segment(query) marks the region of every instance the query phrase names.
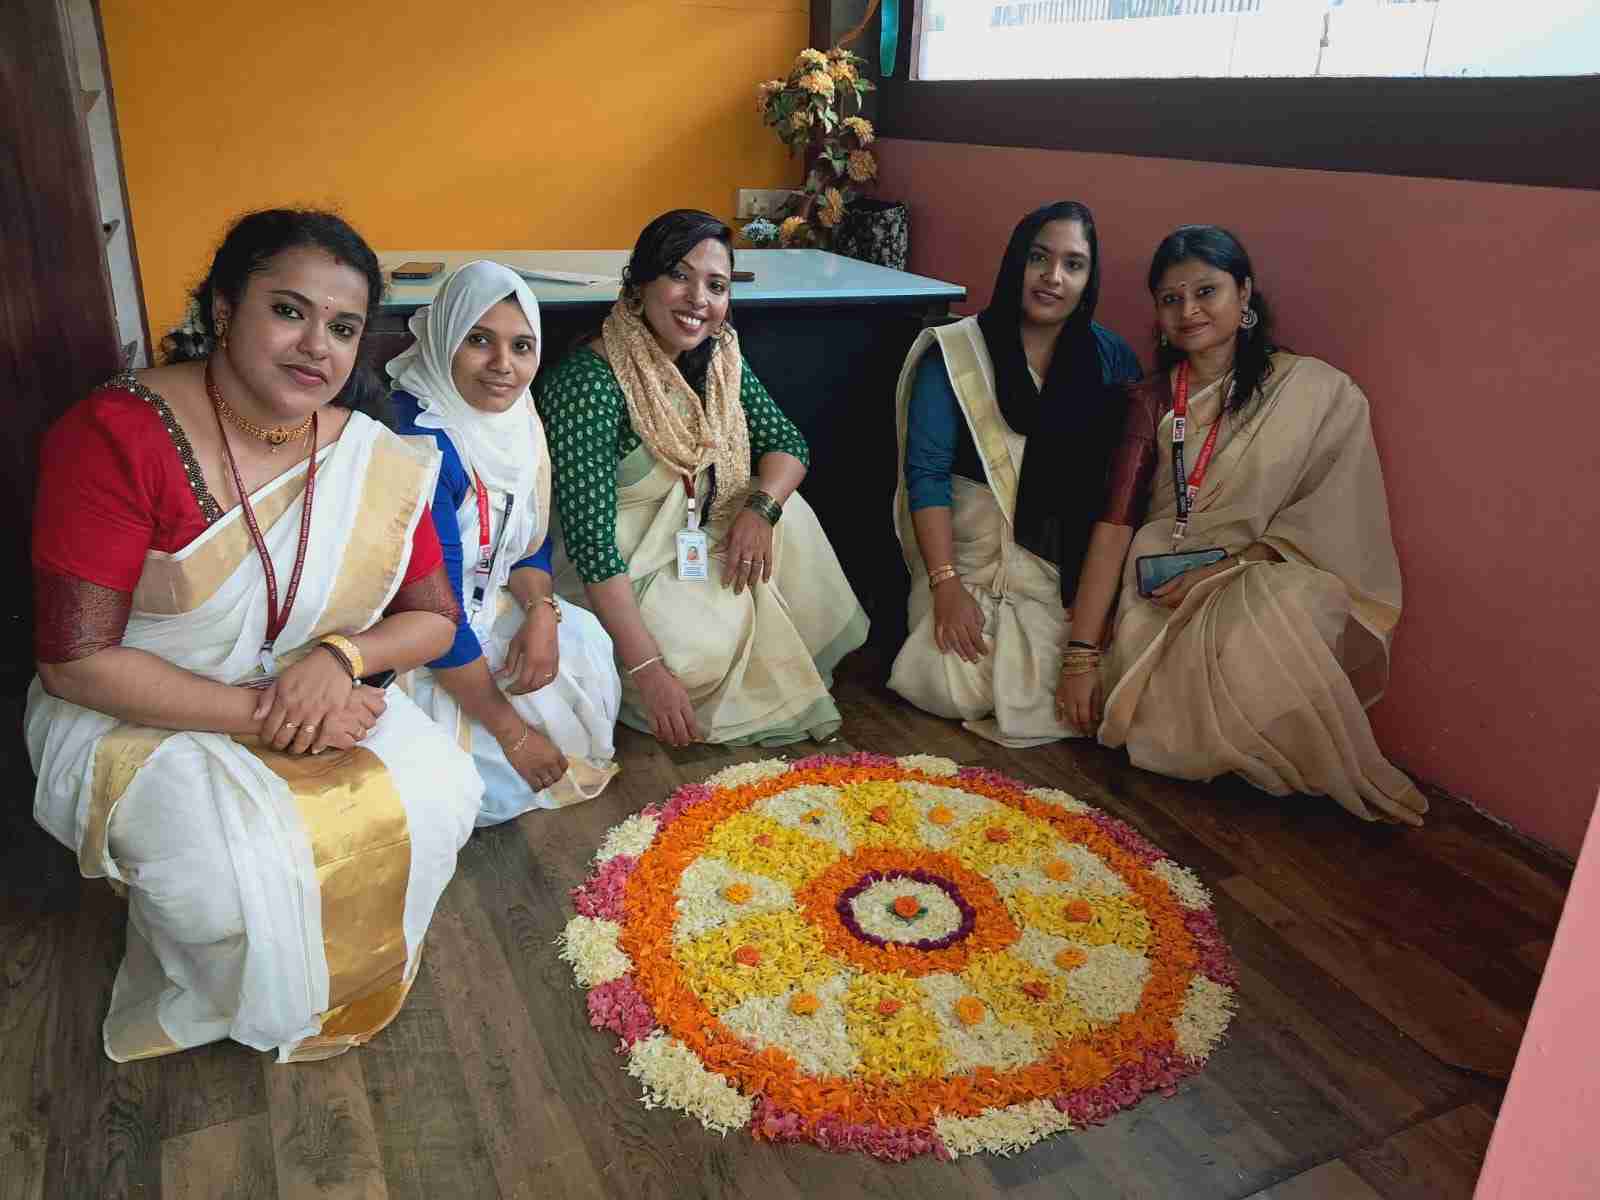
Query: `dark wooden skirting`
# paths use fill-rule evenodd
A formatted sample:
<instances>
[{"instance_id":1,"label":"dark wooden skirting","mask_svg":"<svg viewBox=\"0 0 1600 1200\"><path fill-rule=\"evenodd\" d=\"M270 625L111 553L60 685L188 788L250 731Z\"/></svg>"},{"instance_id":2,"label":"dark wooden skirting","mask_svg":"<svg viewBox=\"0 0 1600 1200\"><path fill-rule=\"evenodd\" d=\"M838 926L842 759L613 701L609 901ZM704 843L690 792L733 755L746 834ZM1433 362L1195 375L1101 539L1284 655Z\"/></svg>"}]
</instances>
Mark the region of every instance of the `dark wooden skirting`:
<instances>
[{"instance_id":1,"label":"dark wooden skirting","mask_svg":"<svg viewBox=\"0 0 1600 1200\"><path fill-rule=\"evenodd\" d=\"M1593 189L1600 186L1600 75L1533 78L1392 78L910 81L915 0L903 0L899 61L893 78L879 81L876 122L882 136L944 142L1053 149L1242 164Z\"/></svg>"},{"instance_id":2,"label":"dark wooden skirting","mask_svg":"<svg viewBox=\"0 0 1600 1200\"><path fill-rule=\"evenodd\" d=\"M680 784L765 751L665 750L649 738L618 730L623 773L600 800L556 813L537 813L471 836L429 934L418 982L398 1019L366 1047L329 1062L287 1067L232 1043L120 1067L104 1058L99 1031L123 945L126 906L102 884L78 880L72 858L30 822L27 766L14 742L0 743L0 776L13 783L0 840L0 1196L22 1200L221 1197L616 1198L972 1197L981 1200L1395 1200L1469 1198L1568 884L1569 868L1524 846L1461 804L1439 801L1422 831L1360 823L1326 800L1269 798L1239 783L1181 784L1132 768L1121 754L1076 744L1009 752L910 708L881 687L886 662L861 653L844 663L837 690L846 736L828 748L937 753L1071 791L1128 821L1204 879L1240 968L1240 1009L1227 1040L1199 1076L1101 1127L1053 1138L1021 1156L896 1165L710 1134L685 1115L644 1109L609 1036L589 1029L583 999L551 943L571 912L566 890L582 879L605 829ZM15 731L21 714L0 701L0 727Z\"/></svg>"}]
</instances>

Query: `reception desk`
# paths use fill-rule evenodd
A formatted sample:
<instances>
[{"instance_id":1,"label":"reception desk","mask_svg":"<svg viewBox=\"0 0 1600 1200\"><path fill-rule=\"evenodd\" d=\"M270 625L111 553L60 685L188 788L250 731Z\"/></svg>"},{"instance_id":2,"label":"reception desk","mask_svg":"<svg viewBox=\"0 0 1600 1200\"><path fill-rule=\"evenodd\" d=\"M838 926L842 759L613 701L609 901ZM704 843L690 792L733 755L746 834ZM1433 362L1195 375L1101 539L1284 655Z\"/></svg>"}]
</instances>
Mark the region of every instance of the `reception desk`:
<instances>
[{"instance_id":1,"label":"reception desk","mask_svg":"<svg viewBox=\"0 0 1600 1200\"><path fill-rule=\"evenodd\" d=\"M802 490L819 517L874 624L874 642L896 643L904 628L905 575L891 527L891 504L896 475L893 389L907 348L924 325L947 318L950 304L966 299L964 287L815 250L747 250L736 253L736 267L755 274L753 282L734 282L732 316L746 358L775 399L808 438L813 462ZM363 339L362 359L383 362L410 343L405 321L432 298L445 274L465 262L485 257L526 271L552 271L602 277L602 282L587 284L528 279L542 310L544 367L552 365L578 340L595 332L617 297L626 251L455 251L399 250L379 252L386 272L408 260L445 262L445 272L427 283L393 283L376 322Z\"/></svg>"}]
</instances>

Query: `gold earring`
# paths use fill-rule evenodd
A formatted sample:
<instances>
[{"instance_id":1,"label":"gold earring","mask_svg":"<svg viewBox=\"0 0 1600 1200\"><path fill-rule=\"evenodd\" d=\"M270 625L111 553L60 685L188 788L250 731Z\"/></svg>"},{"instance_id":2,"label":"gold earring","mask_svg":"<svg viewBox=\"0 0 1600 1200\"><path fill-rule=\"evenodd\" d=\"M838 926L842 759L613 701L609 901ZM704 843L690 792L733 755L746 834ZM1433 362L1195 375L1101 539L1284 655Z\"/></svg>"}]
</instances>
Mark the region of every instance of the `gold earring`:
<instances>
[{"instance_id":1,"label":"gold earring","mask_svg":"<svg viewBox=\"0 0 1600 1200\"><path fill-rule=\"evenodd\" d=\"M227 349L227 340L229 327L229 323L225 318L215 322L217 348L223 350Z\"/></svg>"}]
</instances>

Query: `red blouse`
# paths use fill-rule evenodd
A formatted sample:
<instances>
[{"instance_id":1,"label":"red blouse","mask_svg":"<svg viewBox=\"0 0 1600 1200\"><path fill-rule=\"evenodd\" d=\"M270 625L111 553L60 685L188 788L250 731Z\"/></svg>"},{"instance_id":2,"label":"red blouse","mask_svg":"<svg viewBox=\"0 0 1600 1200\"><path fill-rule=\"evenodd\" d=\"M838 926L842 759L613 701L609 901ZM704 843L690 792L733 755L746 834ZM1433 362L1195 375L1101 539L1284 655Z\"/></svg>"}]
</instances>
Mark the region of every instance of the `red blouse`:
<instances>
[{"instance_id":1,"label":"red blouse","mask_svg":"<svg viewBox=\"0 0 1600 1200\"><path fill-rule=\"evenodd\" d=\"M1129 406L1122 440L1112 453L1106 502L1100 520L1108 524L1135 527L1140 525L1148 508L1158 457L1156 437L1160 422L1173 405L1166 373L1161 372L1132 386L1128 392Z\"/></svg>"},{"instance_id":2,"label":"red blouse","mask_svg":"<svg viewBox=\"0 0 1600 1200\"><path fill-rule=\"evenodd\" d=\"M161 397L126 373L99 389L64 414L47 433L42 445L32 544L36 594L36 657L43 662L70 661L119 642L148 551L180 551L224 514L208 490L185 433ZM416 583L443 567L442 551L432 519L418 520L402 587ZM106 611L120 606L120 617Z\"/></svg>"}]
</instances>

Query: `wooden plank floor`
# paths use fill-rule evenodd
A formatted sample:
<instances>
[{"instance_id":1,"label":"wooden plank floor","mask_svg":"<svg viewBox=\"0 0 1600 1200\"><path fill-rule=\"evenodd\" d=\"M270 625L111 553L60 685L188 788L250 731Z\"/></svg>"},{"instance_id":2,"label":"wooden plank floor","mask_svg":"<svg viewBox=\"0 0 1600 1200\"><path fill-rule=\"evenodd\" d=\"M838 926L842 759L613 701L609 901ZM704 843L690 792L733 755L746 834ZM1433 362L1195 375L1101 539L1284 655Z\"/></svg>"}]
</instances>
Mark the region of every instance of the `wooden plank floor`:
<instances>
[{"instance_id":1,"label":"wooden plank floor","mask_svg":"<svg viewBox=\"0 0 1600 1200\"><path fill-rule=\"evenodd\" d=\"M1206 880L1241 969L1241 1005L1228 1040L1198 1077L1104 1126L1052 1139L1022 1156L896 1165L706 1133L691 1118L642 1108L609 1036L588 1029L582 997L551 943L570 913L567 897L607 827L679 784L761 751L664 750L650 739L619 730L624 773L598 802L476 833L439 908L414 992L400 1017L368 1047L326 1063L287 1067L232 1043L120 1067L104 1058L99 1031L122 946L125 909L106 887L78 879L72 858L30 822L29 777L14 745L0 767L15 789L0 827L6 890L0 905L0 1200L106 1197L464 1198L909 1197L1327 1200L1469 1196L1564 897L1570 868L1517 842L1460 804L1440 801L1422 832L1358 823L1327 801L1270 799L1241 784L1188 785L1150 776L1103 748L1073 744L1011 752L912 710L880 687L881 664L860 655L838 686L846 735L832 748L937 753L1078 793L1131 823ZM17 729L15 705L0 714Z\"/></svg>"}]
</instances>

